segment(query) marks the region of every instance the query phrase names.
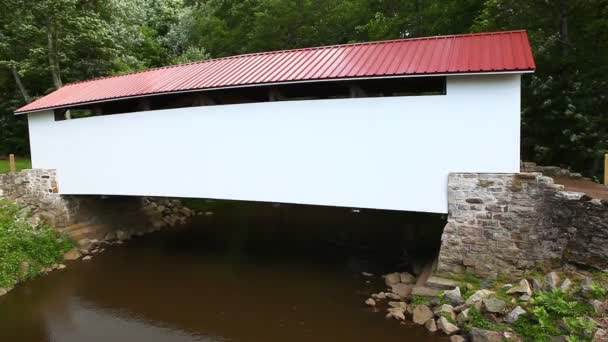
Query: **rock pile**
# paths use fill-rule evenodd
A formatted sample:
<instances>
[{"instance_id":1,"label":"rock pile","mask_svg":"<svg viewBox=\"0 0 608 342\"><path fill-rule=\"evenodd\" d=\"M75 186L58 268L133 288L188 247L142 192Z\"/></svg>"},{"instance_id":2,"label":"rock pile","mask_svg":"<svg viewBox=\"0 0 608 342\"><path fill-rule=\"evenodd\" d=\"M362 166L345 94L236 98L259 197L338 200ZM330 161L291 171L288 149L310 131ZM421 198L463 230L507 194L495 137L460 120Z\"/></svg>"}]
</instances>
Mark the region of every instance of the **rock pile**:
<instances>
[{"instance_id":1,"label":"rock pile","mask_svg":"<svg viewBox=\"0 0 608 342\"><path fill-rule=\"evenodd\" d=\"M583 301L596 312L592 315L581 317L589 321L594 333L587 336L587 340L595 342L608 341L608 311L608 289L600 289L598 283L581 273L562 275L556 272L551 272L542 277L525 278L514 284L499 284L494 281L487 283L489 288L480 288L474 284L435 277L428 278L425 288L437 291L437 296L418 296L413 290L420 287L415 284L416 278L408 273L392 273L383 276L387 291L373 294L364 302L377 310L386 307L386 317L400 321L410 319L415 323L423 326L431 332L440 332L449 336L451 341L523 341L514 325L522 316L537 319L536 303L532 298L549 294L570 298L571 302ZM564 320L555 324L561 325L564 336L549 336L554 340L565 340L574 336L581 337L582 333L572 328ZM601 300L597 299L597 295L604 296ZM589 329L583 333L590 334Z\"/></svg>"}]
</instances>

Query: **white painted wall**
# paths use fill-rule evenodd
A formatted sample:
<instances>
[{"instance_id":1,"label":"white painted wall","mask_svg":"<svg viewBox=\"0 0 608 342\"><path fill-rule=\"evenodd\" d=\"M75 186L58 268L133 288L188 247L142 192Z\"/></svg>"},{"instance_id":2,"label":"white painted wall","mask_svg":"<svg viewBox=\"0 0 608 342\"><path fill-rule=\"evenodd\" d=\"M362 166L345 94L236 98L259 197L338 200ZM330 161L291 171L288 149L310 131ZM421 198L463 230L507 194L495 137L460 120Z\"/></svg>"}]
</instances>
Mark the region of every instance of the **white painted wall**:
<instances>
[{"instance_id":1,"label":"white painted wall","mask_svg":"<svg viewBox=\"0 0 608 342\"><path fill-rule=\"evenodd\" d=\"M298 101L198 107L131 113L55 122L51 112L28 114L33 167L58 169L60 193L65 194L93 194L166 196L248 200L447 213L447 177L449 172L518 172L520 155L520 74L451 77L447 78L447 95Z\"/></svg>"}]
</instances>

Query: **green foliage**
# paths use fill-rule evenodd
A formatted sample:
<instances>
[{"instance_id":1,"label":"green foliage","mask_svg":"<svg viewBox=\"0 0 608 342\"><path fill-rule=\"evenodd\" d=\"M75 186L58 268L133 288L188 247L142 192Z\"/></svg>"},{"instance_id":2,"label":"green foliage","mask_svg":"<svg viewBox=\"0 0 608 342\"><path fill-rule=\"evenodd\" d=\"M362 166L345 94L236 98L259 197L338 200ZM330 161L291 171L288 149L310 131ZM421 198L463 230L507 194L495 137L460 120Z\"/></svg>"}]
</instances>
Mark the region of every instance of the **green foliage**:
<instances>
[{"instance_id":1,"label":"green foliage","mask_svg":"<svg viewBox=\"0 0 608 342\"><path fill-rule=\"evenodd\" d=\"M42 269L62 260L62 255L73 246L71 240L59 234L48 226L42 225L33 226L27 220L27 216L14 204L4 199L0 199L0 288L10 288L20 281L31 278L39 274ZM27 271L21 266L24 262L28 263Z\"/></svg>"},{"instance_id":2,"label":"green foliage","mask_svg":"<svg viewBox=\"0 0 608 342\"><path fill-rule=\"evenodd\" d=\"M600 284L600 283L594 281L591 285L591 297L594 299L603 300L607 298L608 296L608 289Z\"/></svg>"},{"instance_id":3,"label":"green foliage","mask_svg":"<svg viewBox=\"0 0 608 342\"><path fill-rule=\"evenodd\" d=\"M542 291L535 294L530 302L531 306L529 309L532 315L527 315L521 316L513 325L514 330L527 341L551 341L551 336L566 335L572 341L590 341L596 327L595 322L586 316L591 313L591 308L586 304L575 300L568 294L558 289L551 291Z\"/></svg>"},{"instance_id":4,"label":"green foliage","mask_svg":"<svg viewBox=\"0 0 608 342\"><path fill-rule=\"evenodd\" d=\"M431 300L430 297L415 295L413 295L411 301L411 303L414 307L418 305L429 305Z\"/></svg>"},{"instance_id":5,"label":"green foliage","mask_svg":"<svg viewBox=\"0 0 608 342\"><path fill-rule=\"evenodd\" d=\"M469 321L465 324L465 328L467 331L474 327L481 329L490 330L494 330L498 331L506 329L506 325L490 321L483 313L478 310L474 307L470 307L469 310Z\"/></svg>"}]
</instances>

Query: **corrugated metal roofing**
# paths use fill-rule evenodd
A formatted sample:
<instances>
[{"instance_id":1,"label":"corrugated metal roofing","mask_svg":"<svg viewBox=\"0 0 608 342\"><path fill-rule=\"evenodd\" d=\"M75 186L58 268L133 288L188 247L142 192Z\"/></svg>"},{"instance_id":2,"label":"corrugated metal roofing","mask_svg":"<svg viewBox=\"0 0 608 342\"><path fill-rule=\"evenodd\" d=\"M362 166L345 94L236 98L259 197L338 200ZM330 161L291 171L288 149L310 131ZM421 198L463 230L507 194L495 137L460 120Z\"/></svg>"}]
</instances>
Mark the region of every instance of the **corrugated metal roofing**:
<instances>
[{"instance_id":1,"label":"corrugated metal roofing","mask_svg":"<svg viewBox=\"0 0 608 342\"><path fill-rule=\"evenodd\" d=\"M81 104L175 92L289 82L372 77L459 73L473 73L519 71L528 71L536 68L526 30L469 34L360 43L248 54L166 67L67 84L57 90L18 109L15 113L21 113Z\"/></svg>"}]
</instances>

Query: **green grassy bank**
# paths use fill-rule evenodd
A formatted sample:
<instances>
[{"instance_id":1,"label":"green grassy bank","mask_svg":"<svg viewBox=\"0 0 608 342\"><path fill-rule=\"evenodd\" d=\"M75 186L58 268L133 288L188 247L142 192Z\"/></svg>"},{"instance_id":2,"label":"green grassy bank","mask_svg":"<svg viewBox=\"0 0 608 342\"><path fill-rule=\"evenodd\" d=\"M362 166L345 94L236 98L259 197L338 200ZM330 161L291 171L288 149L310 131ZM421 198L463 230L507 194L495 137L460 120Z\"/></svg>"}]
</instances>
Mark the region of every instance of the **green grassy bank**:
<instances>
[{"instance_id":1,"label":"green grassy bank","mask_svg":"<svg viewBox=\"0 0 608 342\"><path fill-rule=\"evenodd\" d=\"M0 288L8 289L21 281L32 278L40 274L43 269L61 261L63 254L73 247L71 240L59 234L50 227L43 224L33 225L27 221L27 215L16 205L7 199L0 199Z\"/></svg>"},{"instance_id":2,"label":"green grassy bank","mask_svg":"<svg viewBox=\"0 0 608 342\"><path fill-rule=\"evenodd\" d=\"M27 169L31 168L31 160L27 159L16 159L15 162L16 170L19 171L23 169ZM7 173L9 172L9 160L3 160L5 159L1 160L0 161L0 174Z\"/></svg>"}]
</instances>

